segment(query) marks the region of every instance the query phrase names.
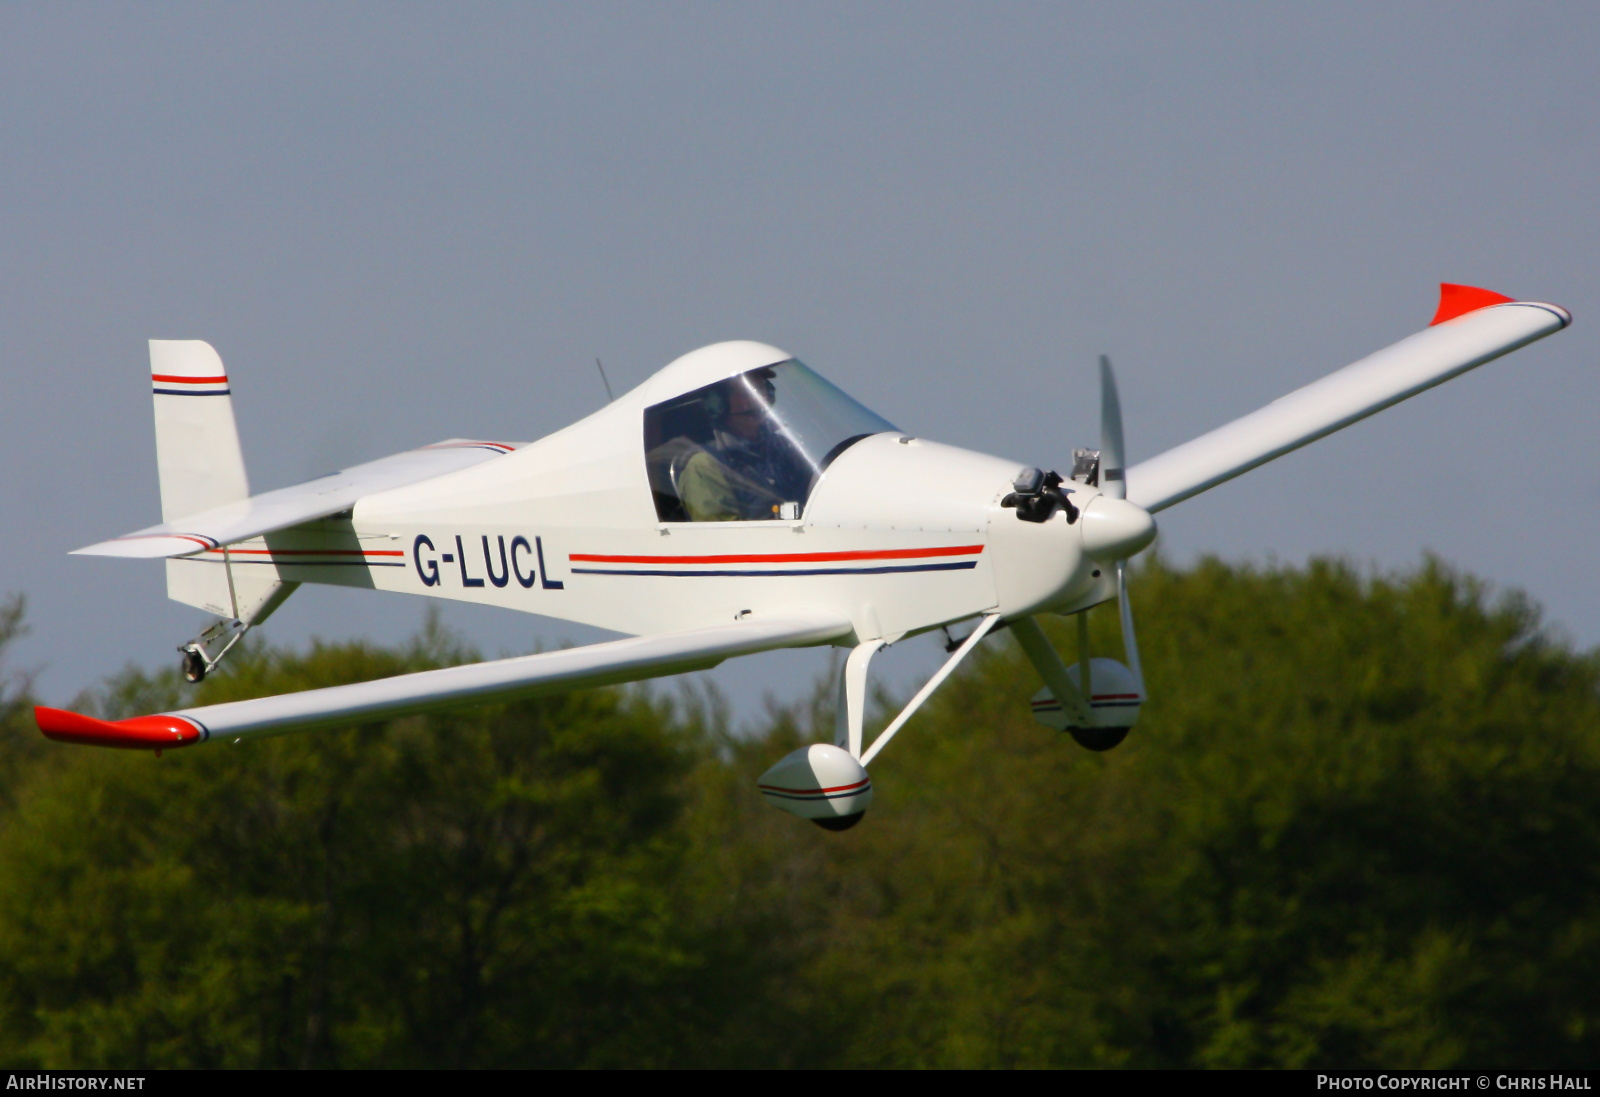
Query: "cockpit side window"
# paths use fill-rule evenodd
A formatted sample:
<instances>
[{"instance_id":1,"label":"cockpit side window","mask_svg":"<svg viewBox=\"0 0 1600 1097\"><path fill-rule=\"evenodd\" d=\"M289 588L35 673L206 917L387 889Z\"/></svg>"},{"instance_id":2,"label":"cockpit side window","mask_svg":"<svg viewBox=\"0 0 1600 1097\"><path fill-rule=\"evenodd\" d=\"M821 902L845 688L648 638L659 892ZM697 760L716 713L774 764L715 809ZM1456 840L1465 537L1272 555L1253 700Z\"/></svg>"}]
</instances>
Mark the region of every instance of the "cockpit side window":
<instances>
[{"instance_id":1,"label":"cockpit side window","mask_svg":"<svg viewBox=\"0 0 1600 1097\"><path fill-rule=\"evenodd\" d=\"M734 376L648 408L644 418L646 464L659 520L668 522L790 520L801 518L810 493L829 463L855 441L895 428L795 359Z\"/></svg>"}]
</instances>

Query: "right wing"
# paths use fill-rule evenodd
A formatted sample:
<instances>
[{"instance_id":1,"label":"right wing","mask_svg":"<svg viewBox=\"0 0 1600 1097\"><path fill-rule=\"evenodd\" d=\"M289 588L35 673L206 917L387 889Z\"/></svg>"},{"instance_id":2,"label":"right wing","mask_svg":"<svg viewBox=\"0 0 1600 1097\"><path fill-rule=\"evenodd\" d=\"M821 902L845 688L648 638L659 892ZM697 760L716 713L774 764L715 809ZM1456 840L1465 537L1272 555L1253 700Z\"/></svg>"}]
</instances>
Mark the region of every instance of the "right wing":
<instances>
[{"instance_id":1,"label":"right wing","mask_svg":"<svg viewBox=\"0 0 1600 1097\"><path fill-rule=\"evenodd\" d=\"M1433 386L1568 326L1572 316L1558 306L1532 302L1515 302L1484 290L1444 285L1440 311L1429 328L1289 394L1259 410L1126 470L1127 499L1155 513Z\"/></svg>"},{"instance_id":2,"label":"right wing","mask_svg":"<svg viewBox=\"0 0 1600 1097\"><path fill-rule=\"evenodd\" d=\"M456 472L520 448L520 444L454 439L355 466L302 484L273 491L76 550L72 554L141 558L182 557L347 511L364 496Z\"/></svg>"},{"instance_id":3,"label":"right wing","mask_svg":"<svg viewBox=\"0 0 1600 1097\"><path fill-rule=\"evenodd\" d=\"M615 684L709 668L729 657L778 648L823 644L850 634L850 621L829 614L795 614L763 620L751 619L682 632L629 638L585 647L408 674L390 678L107 722L69 711L36 707L36 722L46 737L63 742L135 749L172 749L220 737L234 740L266 734L352 724L454 706Z\"/></svg>"}]
</instances>

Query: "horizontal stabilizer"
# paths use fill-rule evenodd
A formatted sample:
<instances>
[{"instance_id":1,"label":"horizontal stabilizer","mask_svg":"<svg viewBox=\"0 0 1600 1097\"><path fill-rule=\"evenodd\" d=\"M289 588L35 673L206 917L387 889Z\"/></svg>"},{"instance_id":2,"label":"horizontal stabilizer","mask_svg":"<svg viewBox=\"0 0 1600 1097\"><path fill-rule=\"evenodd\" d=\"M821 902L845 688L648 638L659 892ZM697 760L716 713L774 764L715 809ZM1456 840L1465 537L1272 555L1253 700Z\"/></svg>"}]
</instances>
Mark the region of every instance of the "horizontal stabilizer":
<instances>
[{"instance_id":1,"label":"horizontal stabilizer","mask_svg":"<svg viewBox=\"0 0 1600 1097\"><path fill-rule=\"evenodd\" d=\"M180 557L241 541L346 511L363 497L465 469L517 449L523 444L454 439L349 468L316 480L256 496L79 549L72 554L140 558Z\"/></svg>"},{"instance_id":2,"label":"horizontal stabilizer","mask_svg":"<svg viewBox=\"0 0 1600 1097\"><path fill-rule=\"evenodd\" d=\"M1126 498L1155 513L1438 384L1568 326L1572 317L1559 306L1532 302L1494 303L1501 295L1448 285L1441 297L1440 315L1451 315L1416 334L1283 397L1257 411L1126 470Z\"/></svg>"},{"instance_id":3,"label":"horizontal stabilizer","mask_svg":"<svg viewBox=\"0 0 1600 1097\"><path fill-rule=\"evenodd\" d=\"M106 722L64 710L35 708L36 723L47 738L65 742L136 749L171 749L219 737L234 739L362 722L449 707L628 682L708 668L730 657L772 649L823 644L851 633L850 621L827 614L793 614L764 620L749 618L723 625L675 633L630 638L577 648L422 672L379 680Z\"/></svg>"}]
</instances>

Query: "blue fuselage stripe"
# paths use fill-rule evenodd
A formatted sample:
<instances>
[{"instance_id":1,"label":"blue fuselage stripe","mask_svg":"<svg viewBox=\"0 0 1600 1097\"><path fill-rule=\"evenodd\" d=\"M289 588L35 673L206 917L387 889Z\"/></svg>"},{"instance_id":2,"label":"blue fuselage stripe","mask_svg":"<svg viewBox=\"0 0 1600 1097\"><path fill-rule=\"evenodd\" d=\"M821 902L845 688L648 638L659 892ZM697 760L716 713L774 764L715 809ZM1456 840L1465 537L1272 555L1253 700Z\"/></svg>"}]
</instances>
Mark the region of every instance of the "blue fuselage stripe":
<instances>
[{"instance_id":1,"label":"blue fuselage stripe","mask_svg":"<svg viewBox=\"0 0 1600 1097\"><path fill-rule=\"evenodd\" d=\"M230 389L212 390L199 390L201 391L158 388L153 388L153 394L159 394L191 396L230 395Z\"/></svg>"},{"instance_id":2,"label":"blue fuselage stripe","mask_svg":"<svg viewBox=\"0 0 1600 1097\"><path fill-rule=\"evenodd\" d=\"M408 567L402 562L347 560L313 561L269 559L265 560L232 558L232 565L271 565L279 567L339 567L343 566L360 567ZM222 563L222 561L213 559L204 562L213 563Z\"/></svg>"},{"instance_id":3,"label":"blue fuselage stripe","mask_svg":"<svg viewBox=\"0 0 1600 1097\"><path fill-rule=\"evenodd\" d=\"M572 568L572 574L579 574L661 577L767 577L872 574L966 570L976 568L976 561L964 561L914 565L844 568L828 568L781 570L626 570Z\"/></svg>"}]
</instances>

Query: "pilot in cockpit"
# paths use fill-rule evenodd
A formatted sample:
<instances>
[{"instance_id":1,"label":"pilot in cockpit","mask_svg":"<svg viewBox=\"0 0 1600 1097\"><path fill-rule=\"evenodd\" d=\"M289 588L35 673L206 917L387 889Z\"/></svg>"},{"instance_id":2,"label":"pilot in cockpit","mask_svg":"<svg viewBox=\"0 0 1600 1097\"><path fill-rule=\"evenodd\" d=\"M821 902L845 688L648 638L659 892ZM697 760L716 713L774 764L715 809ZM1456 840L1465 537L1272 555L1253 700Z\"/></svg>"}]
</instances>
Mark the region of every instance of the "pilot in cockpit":
<instances>
[{"instance_id":1,"label":"pilot in cockpit","mask_svg":"<svg viewBox=\"0 0 1600 1097\"><path fill-rule=\"evenodd\" d=\"M643 428L646 471L658 519L665 522L801 520L810 495L832 461L861 439L896 429L796 359L747 371L674 396L644 409Z\"/></svg>"},{"instance_id":2,"label":"pilot in cockpit","mask_svg":"<svg viewBox=\"0 0 1600 1097\"><path fill-rule=\"evenodd\" d=\"M720 383L704 396L704 406L714 428L711 439L689 457L676 477L677 494L691 521L756 520L798 516L782 512L786 503L792 506L806 497L813 470L779 426L770 411L776 399L773 368L761 368Z\"/></svg>"}]
</instances>

